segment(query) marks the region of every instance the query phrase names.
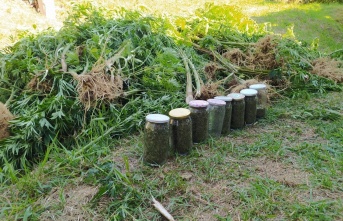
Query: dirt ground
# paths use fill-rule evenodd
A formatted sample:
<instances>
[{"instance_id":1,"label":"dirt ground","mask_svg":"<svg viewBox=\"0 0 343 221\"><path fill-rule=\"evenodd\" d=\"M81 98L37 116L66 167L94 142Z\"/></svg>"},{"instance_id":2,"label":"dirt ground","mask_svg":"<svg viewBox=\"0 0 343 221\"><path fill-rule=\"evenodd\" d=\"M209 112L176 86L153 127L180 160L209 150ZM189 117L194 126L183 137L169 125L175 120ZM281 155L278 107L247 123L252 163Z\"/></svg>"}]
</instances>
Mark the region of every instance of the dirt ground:
<instances>
[{"instance_id":1,"label":"dirt ground","mask_svg":"<svg viewBox=\"0 0 343 221\"><path fill-rule=\"evenodd\" d=\"M50 27L51 27L57 30L62 26L62 18L65 14L60 6L56 3L56 11L57 13L56 20L49 20L44 16L36 11L29 3L28 1L20 0L7 0L1 2L0 13L0 49L13 44L19 39L19 37L25 33L31 33L35 34L40 32Z\"/></svg>"}]
</instances>

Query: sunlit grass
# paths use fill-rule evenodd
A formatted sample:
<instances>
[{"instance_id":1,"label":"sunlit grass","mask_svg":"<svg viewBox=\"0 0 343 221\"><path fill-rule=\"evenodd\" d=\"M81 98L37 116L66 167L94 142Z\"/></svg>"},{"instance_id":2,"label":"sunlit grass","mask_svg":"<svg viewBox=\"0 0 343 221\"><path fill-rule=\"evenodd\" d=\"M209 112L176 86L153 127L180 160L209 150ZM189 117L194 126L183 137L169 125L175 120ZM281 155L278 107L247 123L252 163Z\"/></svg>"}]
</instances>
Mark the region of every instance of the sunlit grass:
<instances>
[{"instance_id":1,"label":"sunlit grass","mask_svg":"<svg viewBox=\"0 0 343 221\"><path fill-rule=\"evenodd\" d=\"M325 52L332 52L342 47L343 41L342 35L343 31L343 4L306 4L302 5L296 4L283 4L285 3L275 4L269 3L267 4L263 4L255 7L256 10L248 12L257 22L269 24L271 31L281 34L287 33L288 29L292 29L296 38L301 41L309 43L315 42L319 44L319 49Z\"/></svg>"},{"instance_id":2,"label":"sunlit grass","mask_svg":"<svg viewBox=\"0 0 343 221\"><path fill-rule=\"evenodd\" d=\"M319 41L319 48L325 52L330 52L342 47L343 41L342 35L343 31L343 4L303 4L287 3L259 0L248 1L246 0L214 0L210 1L206 0L191 1L173 0L160 1L157 5L155 0L140 0L122 1L116 0L112 1L104 0L98 0L92 1L92 5L96 7L101 7L112 10L116 10L121 7L133 10L137 10L147 14L152 14L166 16L195 16L195 13L198 8L203 8L205 4L234 4L259 23L267 23L271 31L282 34L286 33L289 28L293 28L295 37L301 41L305 41L310 44L313 41ZM0 48L13 44L22 36L27 32L36 33L49 27L60 28L61 23L72 9L74 2L63 0L56 0L56 6L57 22L49 21L39 14L27 4L19 0L14 0L10 1L5 1L3 6L0 11L4 18L0 22L1 37L0 44Z\"/></svg>"}]
</instances>

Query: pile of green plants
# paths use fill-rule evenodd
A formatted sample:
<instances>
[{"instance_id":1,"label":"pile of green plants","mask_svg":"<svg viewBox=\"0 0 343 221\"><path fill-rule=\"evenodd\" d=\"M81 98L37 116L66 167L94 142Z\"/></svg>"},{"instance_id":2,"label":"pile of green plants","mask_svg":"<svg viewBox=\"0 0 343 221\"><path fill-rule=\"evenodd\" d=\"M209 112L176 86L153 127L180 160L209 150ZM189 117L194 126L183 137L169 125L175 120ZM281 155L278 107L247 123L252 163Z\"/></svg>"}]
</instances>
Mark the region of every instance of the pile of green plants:
<instances>
[{"instance_id":1,"label":"pile of green plants","mask_svg":"<svg viewBox=\"0 0 343 221\"><path fill-rule=\"evenodd\" d=\"M88 146L101 139L111 139L126 135L140 129L147 113L166 113L173 108L186 106L185 97L205 99L214 95L228 93L232 87L252 78L265 81L272 85L274 93L289 96L312 92L324 92L328 90L341 90L342 86L333 79L310 73L313 67L312 61L322 56L313 45L303 45L295 40L272 35L246 16L234 6L226 5L208 5L198 10L194 18L163 18L120 9L116 12L93 8L91 4L83 4L77 6L58 32L49 30L36 36L27 36L12 46L4 49L0 55L1 72L0 77L0 101L7 104L15 119L11 121L11 136L0 141L0 172L3 176L11 168L22 169L31 166L43 158L48 148L52 145L67 149ZM273 64L252 61L268 55ZM247 59L235 60L232 51L236 52ZM339 64L337 62L337 70L341 70ZM265 46L266 38L269 43Z\"/></svg>"}]
</instances>

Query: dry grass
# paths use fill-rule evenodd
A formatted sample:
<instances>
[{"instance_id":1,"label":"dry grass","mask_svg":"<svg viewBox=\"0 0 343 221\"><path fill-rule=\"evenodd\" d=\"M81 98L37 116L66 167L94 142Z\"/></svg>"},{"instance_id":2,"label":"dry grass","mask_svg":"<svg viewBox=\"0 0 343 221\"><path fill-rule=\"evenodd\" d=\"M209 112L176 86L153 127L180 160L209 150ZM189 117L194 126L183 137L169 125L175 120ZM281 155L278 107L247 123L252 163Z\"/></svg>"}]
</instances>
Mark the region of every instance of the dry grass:
<instances>
[{"instance_id":1,"label":"dry grass","mask_svg":"<svg viewBox=\"0 0 343 221\"><path fill-rule=\"evenodd\" d=\"M293 187L294 186L302 185L306 185L310 182L309 181L310 174L304 171L297 169L297 165L288 165L278 161L274 160L267 159L266 157L261 157L263 158L256 158L249 162L250 166L252 166L256 168L256 174L257 174L262 177L268 178L287 186Z\"/></svg>"},{"instance_id":2,"label":"dry grass","mask_svg":"<svg viewBox=\"0 0 343 221\"><path fill-rule=\"evenodd\" d=\"M48 221L49 220L67 221L80 220L87 220L91 218L92 220L97 221L103 220L103 217L101 215L94 212L91 214L87 209L88 204L94 196L98 191L97 187L85 185L81 185L77 186L67 186L63 188L53 188L47 196L37 203L38 203L45 208L47 208L40 216L40 220ZM56 213L55 208L59 208L60 214Z\"/></svg>"}]
</instances>

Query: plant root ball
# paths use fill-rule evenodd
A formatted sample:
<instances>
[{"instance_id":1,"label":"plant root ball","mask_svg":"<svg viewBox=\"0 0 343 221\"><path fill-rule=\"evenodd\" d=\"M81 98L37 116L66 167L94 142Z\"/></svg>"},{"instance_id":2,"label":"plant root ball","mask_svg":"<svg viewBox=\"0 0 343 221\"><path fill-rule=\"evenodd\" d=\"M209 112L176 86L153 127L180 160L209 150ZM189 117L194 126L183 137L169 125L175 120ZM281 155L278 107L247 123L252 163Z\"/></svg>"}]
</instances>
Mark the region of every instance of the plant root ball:
<instances>
[{"instance_id":1,"label":"plant root ball","mask_svg":"<svg viewBox=\"0 0 343 221\"><path fill-rule=\"evenodd\" d=\"M254 79L251 79L247 80L240 84L236 85L235 85L231 88L230 89L230 93L239 93L242 89L246 89L249 88L250 85L260 83L258 80ZM263 83L265 83L264 81Z\"/></svg>"},{"instance_id":2,"label":"plant root ball","mask_svg":"<svg viewBox=\"0 0 343 221\"><path fill-rule=\"evenodd\" d=\"M0 102L0 140L1 140L10 136L9 130L9 121L13 119L14 117L4 104Z\"/></svg>"},{"instance_id":3,"label":"plant root ball","mask_svg":"<svg viewBox=\"0 0 343 221\"><path fill-rule=\"evenodd\" d=\"M309 71L313 74L327 78L328 78L336 82L341 83L343 82L343 68L341 68L341 64L343 67L343 62L337 61L333 59L327 58L319 58L311 62L313 67L311 71Z\"/></svg>"},{"instance_id":4,"label":"plant root ball","mask_svg":"<svg viewBox=\"0 0 343 221\"><path fill-rule=\"evenodd\" d=\"M120 75L112 76L104 73L104 71L99 71L95 72L93 71L87 74L79 74L81 75L74 74L73 77L78 81L77 89L81 103L85 106L86 110L90 109L92 107L96 106L97 103L103 101L110 102L122 96L123 94L123 82Z\"/></svg>"}]
</instances>

